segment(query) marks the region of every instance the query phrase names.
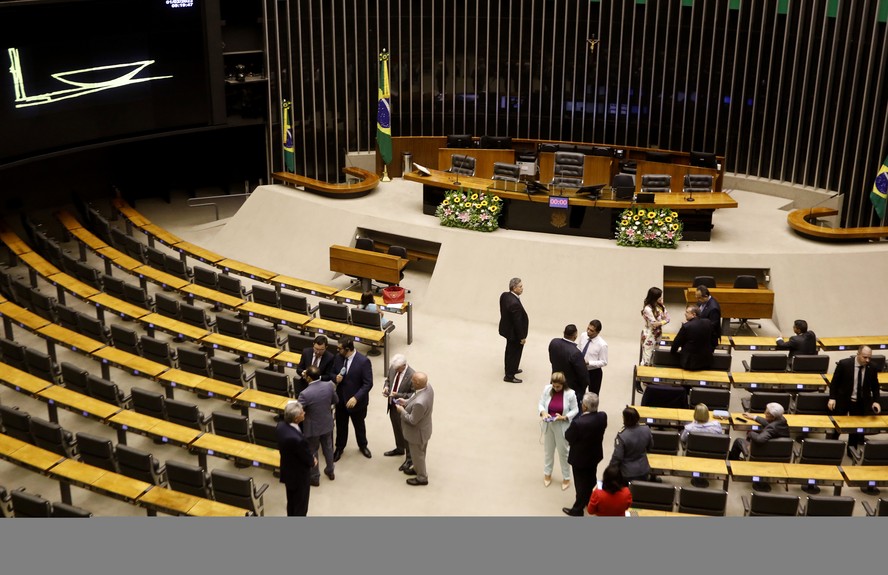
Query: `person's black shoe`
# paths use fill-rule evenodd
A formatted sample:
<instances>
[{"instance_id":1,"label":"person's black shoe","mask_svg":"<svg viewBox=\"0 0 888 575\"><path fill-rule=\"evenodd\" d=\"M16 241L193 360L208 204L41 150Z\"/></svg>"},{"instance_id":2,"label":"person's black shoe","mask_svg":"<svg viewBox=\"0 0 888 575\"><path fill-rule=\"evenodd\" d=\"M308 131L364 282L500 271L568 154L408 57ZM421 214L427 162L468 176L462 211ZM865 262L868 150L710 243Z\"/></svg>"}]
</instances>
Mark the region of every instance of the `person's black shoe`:
<instances>
[{"instance_id":1,"label":"person's black shoe","mask_svg":"<svg viewBox=\"0 0 888 575\"><path fill-rule=\"evenodd\" d=\"M329 479L330 481L335 480L335 476L334 472L325 472L325 474Z\"/></svg>"},{"instance_id":2,"label":"person's black shoe","mask_svg":"<svg viewBox=\"0 0 888 575\"><path fill-rule=\"evenodd\" d=\"M338 448L334 450L333 456L334 462L338 462L340 459L342 455L342 449Z\"/></svg>"},{"instance_id":3,"label":"person's black shoe","mask_svg":"<svg viewBox=\"0 0 888 575\"><path fill-rule=\"evenodd\" d=\"M320 483L319 478L311 478L311 482L310 480L311 485L316 487L320 485Z\"/></svg>"},{"instance_id":4,"label":"person's black shoe","mask_svg":"<svg viewBox=\"0 0 888 575\"><path fill-rule=\"evenodd\" d=\"M384 452L384 456L399 456L404 455L405 451L397 448L394 449L389 451Z\"/></svg>"},{"instance_id":5,"label":"person's black shoe","mask_svg":"<svg viewBox=\"0 0 888 575\"><path fill-rule=\"evenodd\" d=\"M426 480L420 480L415 477L410 478L406 480L407 485L416 486L423 486L428 485L428 481Z\"/></svg>"},{"instance_id":6,"label":"person's black shoe","mask_svg":"<svg viewBox=\"0 0 888 575\"><path fill-rule=\"evenodd\" d=\"M519 369L516 371L516 375L522 373L523 371L523 369Z\"/></svg>"},{"instance_id":7,"label":"person's black shoe","mask_svg":"<svg viewBox=\"0 0 888 575\"><path fill-rule=\"evenodd\" d=\"M642 394L644 393L644 389L642 387L640 383L636 382L634 388L636 392Z\"/></svg>"},{"instance_id":8,"label":"person's black shoe","mask_svg":"<svg viewBox=\"0 0 888 575\"><path fill-rule=\"evenodd\" d=\"M771 486L769 483L757 482L753 482L752 486L754 491L767 493L771 491Z\"/></svg>"},{"instance_id":9,"label":"person's black shoe","mask_svg":"<svg viewBox=\"0 0 888 575\"><path fill-rule=\"evenodd\" d=\"M413 476L417 475L417 473L413 467L409 467L403 470L405 474L409 476Z\"/></svg>"},{"instance_id":10,"label":"person's black shoe","mask_svg":"<svg viewBox=\"0 0 888 575\"><path fill-rule=\"evenodd\" d=\"M584 515L582 511L583 510L578 511L578 512L573 509L569 507L565 507L561 510L567 515L573 517L580 517Z\"/></svg>"},{"instance_id":11,"label":"person's black shoe","mask_svg":"<svg viewBox=\"0 0 888 575\"><path fill-rule=\"evenodd\" d=\"M406 462L402 463L398 470L403 471L411 467L413 462L405 461Z\"/></svg>"},{"instance_id":12,"label":"person's black shoe","mask_svg":"<svg viewBox=\"0 0 888 575\"><path fill-rule=\"evenodd\" d=\"M517 378L513 376L514 377L504 377L503 381L513 383L522 383L522 380Z\"/></svg>"},{"instance_id":13,"label":"person's black shoe","mask_svg":"<svg viewBox=\"0 0 888 575\"><path fill-rule=\"evenodd\" d=\"M359 448L360 452L367 458L372 458L372 455L369 449L365 446Z\"/></svg>"},{"instance_id":14,"label":"person's black shoe","mask_svg":"<svg viewBox=\"0 0 888 575\"><path fill-rule=\"evenodd\" d=\"M650 482L661 483L663 482L662 478L658 477L660 476L651 475L649 478L649 480Z\"/></svg>"}]
</instances>

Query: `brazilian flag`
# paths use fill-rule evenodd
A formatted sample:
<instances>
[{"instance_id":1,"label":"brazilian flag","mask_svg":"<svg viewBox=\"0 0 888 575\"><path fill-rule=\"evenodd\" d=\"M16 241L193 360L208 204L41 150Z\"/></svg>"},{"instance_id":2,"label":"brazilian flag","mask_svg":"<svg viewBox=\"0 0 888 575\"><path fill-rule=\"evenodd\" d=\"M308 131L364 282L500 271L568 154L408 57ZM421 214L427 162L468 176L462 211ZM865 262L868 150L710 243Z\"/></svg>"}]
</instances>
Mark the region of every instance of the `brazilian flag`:
<instances>
[{"instance_id":1,"label":"brazilian flag","mask_svg":"<svg viewBox=\"0 0 888 575\"><path fill-rule=\"evenodd\" d=\"M378 100L377 125L377 137L378 151L382 158L384 164L390 164L392 160L391 117L389 64L389 55L385 50L379 55Z\"/></svg>"},{"instance_id":2,"label":"brazilian flag","mask_svg":"<svg viewBox=\"0 0 888 575\"><path fill-rule=\"evenodd\" d=\"M295 173L295 149L291 117L291 103L285 99L283 102L283 117L284 139L283 143L285 170L290 173Z\"/></svg>"},{"instance_id":3,"label":"brazilian flag","mask_svg":"<svg viewBox=\"0 0 888 575\"><path fill-rule=\"evenodd\" d=\"M888 157L886 157L875 179L874 185L870 194L870 198L877 213L880 219L884 220L885 216L886 200L888 197Z\"/></svg>"}]
</instances>

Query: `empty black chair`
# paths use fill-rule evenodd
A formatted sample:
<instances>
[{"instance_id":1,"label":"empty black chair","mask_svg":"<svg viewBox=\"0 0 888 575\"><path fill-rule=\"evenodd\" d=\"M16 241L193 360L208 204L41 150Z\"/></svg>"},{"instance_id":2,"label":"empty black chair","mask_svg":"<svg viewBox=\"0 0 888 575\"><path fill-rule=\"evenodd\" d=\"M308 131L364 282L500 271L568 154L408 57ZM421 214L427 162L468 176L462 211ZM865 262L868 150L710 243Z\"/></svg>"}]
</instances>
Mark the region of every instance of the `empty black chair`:
<instances>
[{"instance_id":1,"label":"empty black chair","mask_svg":"<svg viewBox=\"0 0 888 575\"><path fill-rule=\"evenodd\" d=\"M249 381L253 379L254 373L247 374L242 363L217 357L212 357L210 361L212 373L214 379L235 385L247 385Z\"/></svg>"},{"instance_id":2,"label":"empty black chair","mask_svg":"<svg viewBox=\"0 0 888 575\"><path fill-rule=\"evenodd\" d=\"M16 518L52 517L52 505L50 501L38 495L28 493L21 488L11 492L11 500L14 513Z\"/></svg>"},{"instance_id":3,"label":"empty black chair","mask_svg":"<svg viewBox=\"0 0 888 575\"><path fill-rule=\"evenodd\" d=\"M278 336L277 332L273 326L251 322L247 322L245 326L246 330L245 336L248 341L282 349L287 341L287 335Z\"/></svg>"},{"instance_id":4,"label":"empty black chair","mask_svg":"<svg viewBox=\"0 0 888 575\"><path fill-rule=\"evenodd\" d=\"M846 446L846 442L835 439L812 439L806 438L801 441L800 450L794 454L796 463L805 464L829 465L836 466L841 465L845 455ZM810 494L816 494L820 492L820 488L816 485L804 485L803 490Z\"/></svg>"},{"instance_id":5,"label":"empty black chair","mask_svg":"<svg viewBox=\"0 0 888 575\"><path fill-rule=\"evenodd\" d=\"M372 238L364 237L357 237L356 239L355 248L368 251L376 251L374 242Z\"/></svg>"},{"instance_id":6,"label":"empty black chair","mask_svg":"<svg viewBox=\"0 0 888 575\"><path fill-rule=\"evenodd\" d=\"M307 298L304 296L288 290L282 290L279 295L280 303L280 307L285 310L305 315L312 315L308 304Z\"/></svg>"},{"instance_id":7,"label":"empty black chair","mask_svg":"<svg viewBox=\"0 0 888 575\"><path fill-rule=\"evenodd\" d=\"M714 276L696 276L693 280L692 287L696 287L701 285L705 286L709 288L716 288L716 282Z\"/></svg>"},{"instance_id":8,"label":"empty black chair","mask_svg":"<svg viewBox=\"0 0 888 575\"><path fill-rule=\"evenodd\" d=\"M119 470L115 456L115 449L111 440L109 439L82 432L77 432L76 437L80 461L118 474Z\"/></svg>"},{"instance_id":9,"label":"empty black chair","mask_svg":"<svg viewBox=\"0 0 888 575\"><path fill-rule=\"evenodd\" d=\"M870 366L878 372L886 371L886 355L873 355L870 359Z\"/></svg>"},{"instance_id":10,"label":"empty black chair","mask_svg":"<svg viewBox=\"0 0 888 575\"><path fill-rule=\"evenodd\" d=\"M114 347L135 355L142 355L142 351L139 334L134 330L122 326L116 323L111 323L110 326L111 339Z\"/></svg>"},{"instance_id":11,"label":"empty black chair","mask_svg":"<svg viewBox=\"0 0 888 575\"><path fill-rule=\"evenodd\" d=\"M752 355L749 363L745 360L741 361L747 372L786 372L788 358L787 354L760 354L756 353Z\"/></svg>"},{"instance_id":12,"label":"empty black chair","mask_svg":"<svg viewBox=\"0 0 888 575\"><path fill-rule=\"evenodd\" d=\"M730 390L722 389L716 389L704 387L691 387L689 397L689 407L694 408L698 403L703 403L711 410L721 410L728 411L730 403L731 395Z\"/></svg>"},{"instance_id":13,"label":"empty black chair","mask_svg":"<svg viewBox=\"0 0 888 575\"><path fill-rule=\"evenodd\" d=\"M118 444L115 452L120 473L129 477L149 483L158 486L162 486L167 484L165 475L166 469L152 454L123 444Z\"/></svg>"},{"instance_id":14,"label":"empty black chair","mask_svg":"<svg viewBox=\"0 0 888 575\"><path fill-rule=\"evenodd\" d=\"M237 414L233 414L217 411L211 412L212 429L215 434L247 442L251 442L250 422L247 416Z\"/></svg>"},{"instance_id":15,"label":"empty black chair","mask_svg":"<svg viewBox=\"0 0 888 575\"><path fill-rule=\"evenodd\" d=\"M741 496L745 516L797 516L801 497L781 494L766 494L754 492L749 499L746 495Z\"/></svg>"},{"instance_id":16,"label":"empty black chair","mask_svg":"<svg viewBox=\"0 0 888 575\"><path fill-rule=\"evenodd\" d=\"M124 286L124 290L125 298L127 302L143 309L153 311L156 309L155 304L153 299L149 297L146 289L132 284L126 283Z\"/></svg>"},{"instance_id":17,"label":"empty black chair","mask_svg":"<svg viewBox=\"0 0 888 575\"><path fill-rule=\"evenodd\" d=\"M708 193L713 191L713 176L708 174L688 174L684 175L683 188L684 193Z\"/></svg>"},{"instance_id":18,"label":"empty black chair","mask_svg":"<svg viewBox=\"0 0 888 575\"><path fill-rule=\"evenodd\" d=\"M131 390L132 405L134 410L138 413L161 419L167 419L166 406L165 398L163 394L133 386Z\"/></svg>"},{"instance_id":19,"label":"empty black chair","mask_svg":"<svg viewBox=\"0 0 888 575\"><path fill-rule=\"evenodd\" d=\"M87 378L87 384L89 395L99 400L125 408L129 408L131 404L131 396L127 396L119 387L115 382L90 374Z\"/></svg>"},{"instance_id":20,"label":"empty black chair","mask_svg":"<svg viewBox=\"0 0 888 575\"><path fill-rule=\"evenodd\" d=\"M287 397L293 397L293 392L290 378L287 374L265 369L256 369L254 372L254 384L256 389L267 393L271 393Z\"/></svg>"},{"instance_id":21,"label":"empty black chair","mask_svg":"<svg viewBox=\"0 0 888 575\"><path fill-rule=\"evenodd\" d=\"M0 293L15 303L15 294L13 293L12 282L12 278L8 272L0 266Z\"/></svg>"},{"instance_id":22,"label":"empty black chair","mask_svg":"<svg viewBox=\"0 0 888 575\"><path fill-rule=\"evenodd\" d=\"M78 323L78 330L81 334L106 344L111 344L111 330L96 318L79 311L77 315Z\"/></svg>"},{"instance_id":23,"label":"empty black chair","mask_svg":"<svg viewBox=\"0 0 888 575\"><path fill-rule=\"evenodd\" d=\"M252 477L236 474L214 469L211 473L211 480L214 494L217 501L252 511L253 516L264 516L264 501L263 494L268 489L268 483L257 487Z\"/></svg>"},{"instance_id":24,"label":"empty black chair","mask_svg":"<svg viewBox=\"0 0 888 575\"><path fill-rule=\"evenodd\" d=\"M79 507L62 502L52 502L52 518L86 518L93 517L93 513L89 511Z\"/></svg>"},{"instance_id":25,"label":"empty black chair","mask_svg":"<svg viewBox=\"0 0 888 575\"><path fill-rule=\"evenodd\" d=\"M576 188L580 188L583 184L583 179L585 156L583 153L555 151L554 164L554 177L550 184L557 187Z\"/></svg>"},{"instance_id":26,"label":"empty black chair","mask_svg":"<svg viewBox=\"0 0 888 575\"><path fill-rule=\"evenodd\" d=\"M724 490L697 488L698 487L679 487L678 494L678 512L683 513L695 514L713 516L724 516L726 511L727 499L728 493Z\"/></svg>"},{"instance_id":27,"label":"empty black chair","mask_svg":"<svg viewBox=\"0 0 888 575\"><path fill-rule=\"evenodd\" d=\"M77 318L78 312L74 309L61 304L56 304L55 309L58 322L67 329L77 331L79 327Z\"/></svg>"},{"instance_id":28,"label":"empty black chair","mask_svg":"<svg viewBox=\"0 0 888 575\"><path fill-rule=\"evenodd\" d=\"M680 367L680 356L677 354L673 354L667 349L658 349L654 348L652 356L652 365L656 367Z\"/></svg>"},{"instance_id":29,"label":"empty black chair","mask_svg":"<svg viewBox=\"0 0 888 575\"><path fill-rule=\"evenodd\" d=\"M213 493L209 477L202 467L192 465L169 459L166 463L167 480L171 489L207 499L213 499Z\"/></svg>"},{"instance_id":30,"label":"empty black chair","mask_svg":"<svg viewBox=\"0 0 888 575\"><path fill-rule=\"evenodd\" d=\"M61 379L61 373L60 369L48 354L31 348L26 347L24 350L25 364L28 372L33 375L41 378L52 383L60 383Z\"/></svg>"},{"instance_id":31,"label":"empty black chair","mask_svg":"<svg viewBox=\"0 0 888 575\"><path fill-rule=\"evenodd\" d=\"M69 253L65 252L62 258L62 268L64 272L73 277L77 277L78 263L79 263L78 259Z\"/></svg>"},{"instance_id":32,"label":"empty black chair","mask_svg":"<svg viewBox=\"0 0 888 575\"><path fill-rule=\"evenodd\" d=\"M168 342L153 338L143 334L139 339L143 355L146 359L175 368L178 356L176 352Z\"/></svg>"},{"instance_id":33,"label":"empty black chair","mask_svg":"<svg viewBox=\"0 0 888 575\"><path fill-rule=\"evenodd\" d=\"M157 313L175 319L180 319L180 304L178 300L162 293L156 293L154 300Z\"/></svg>"},{"instance_id":34,"label":"empty black chair","mask_svg":"<svg viewBox=\"0 0 888 575\"><path fill-rule=\"evenodd\" d=\"M259 419L252 420L252 428L254 443L260 445L274 449L278 449L278 445L276 433L276 428L277 424L273 421L266 421Z\"/></svg>"},{"instance_id":35,"label":"empty black chair","mask_svg":"<svg viewBox=\"0 0 888 575\"><path fill-rule=\"evenodd\" d=\"M164 254L164 271L170 274L190 282L194 272L186 264L181 258L167 254Z\"/></svg>"},{"instance_id":36,"label":"empty black chair","mask_svg":"<svg viewBox=\"0 0 888 575\"><path fill-rule=\"evenodd\" d=\"M874 441L867 439L861 449L852 449L851 454L855 465L873 465L888 466L888 441Z\"/></svg>"},{"instance_id":37,"label":"empty black chair","mask_svg":"<svg viewBox=\"0 0 888 575\"><path fill-rule=\"evenodd\" d=\"M208 431L210 418L202 413L197 405L178 400L166 398L165 401L165 407L168 421L194 429L204 431Z\"/></svg>"},{"instance_id":38,"label":"empty black chair","mask_svg":"<svg viewBox=\"0 0 888 575\"><path fill-rule=\"evenodd\" d=\"M112 245L117 249L125 253L129 256L143 263L147 263L146 246L134 238L115 228L111 228L111 233Z\"/></svg>"},{"instance_id":39,"label":"empty black chair","mask_svg":"<svg viewBox=\"0 0 888 575\"><path fill-rule=\"evenodd\" d=\"M0 485L0 518L10 518L14 517L11 499L11 495L4 486Z\"/></svg>"},{"instance_id":40,"label":"empty black chair","mask_svg":"<svg viewBox=\"0 0 888 575\"><path fill-rule=\"evenodd\" d=\"M312 335L308 335L289 333L288 336L288 349L293 352L301 353L306 348L312 347L316 336Z\"/></svg>"},{"instance_id":41,"label":"empty black chair","mask_svg":"<svg viewBox=\"0 0 888 575\"><path fill-rule=\"evenodd\" d=\"M349 323L349 308L344 304L323 300L318 303L319 318L323 319L345 323Z\"/></svg>"},{"instance_id":42,"label":"empty black chair","mask_svg":"<svg viewBox=\"0 0 888 575\"><path fill-rule=\"evenodd\" d=\"M204 308L186 303L181 303L179 307L179 319L184 322L197 327L212 331L215 326L215 321Z\"/></svg>"},{"instance_id":43,"label":"empty black chair","mask_svg":"<svg viewBox=\"0 0 888 575\"><path fill-rule=\"evenodd\" d=\"M663 511L672 511L675 497L676 486L667 484L643 481L633 481L629 483L629 488L632 495L632 506L637 508L658 510Z\"/></svg>"},{"instance_id":44,"label":"empty black chair","mask_svg":"<svg viewBox=\"0 0 888 575\"><path fill-rule=\"evenodd\" d=\"M165 271L165 252L151 246L146 246L145 249L147 257L147 263L152 267L161 271Z\"/></svg>"},{"instance_id":45,"label":"empty black chair","mask_svg":"<svg viewBox=\"0 0 888 575\"><path fill-rule=\"evenodd\" d=\"M23 280L13 279L11 283L14 297L13 299L20 307L31 308L31 301L32 289L30 285Z\"/></svg>"},{"instance_id":46,"label":"empty black chair","mask_svg":"<svg viewBox=\"0 0 888 575\"><path fill-rule=\"evenodd\" d=\"M177 352L179 368L188 372L206 376L207 377L212 377L212 373L208 356L205 352L198 350L193 350L183 347L179 347Z\"/></svg>"},{"instance_id":47,"label":"empty black chair","mask_svg":"<svg viewBox=\"0 0 888 575\"><path fill-rule=\"evenodd\" d=\"M650 193L667 193L671 192L671 176L667 174L644 174L641 179L641 192Z\"/></svg>"},{"instance_id":48,"label":"empty black chair","mask_svg":"<svg viewBox=\"0 0 888 575\"><path fill-rule=\"evenodd\" d=\"M796 355L792 357L790 365L790 371L806 373L815 373L826 374L828 371L830 357L824 354L818 354L816 355Z\"/></svg>"},{"instance_id":49,"label":"empty black chair","mask_svg":"<svg viewBox=\"0 0 888 575\"><path fill-rule=\"evenodd\" d=\"M27 366L25 358L25 346L17 342L4 338L0 338L0 352L3 362L20 370L27 371Z\"/></svg>"},{"instance_id":50,"label":"empty black chair","mask_svg":"<svg viewBox=\"0 0 888 575\"><path fill-rule=\"evenodd\" d=\"M101 279L101 275L99 271L86 264L81 262L77 262L76 269L76 277L83 282L96 289L102 291L103 287Z\"/></svg>"},{"instance_id":51,"label":"empty black chair","mask_svg":"<svg viewBox=\"0 0 888 575\"><path fill-rule=\"evenodd\" d=\"M730 448L731 438L728 434L720 434L697 432L691 432L688 435L684 453L688 457L697 457L726 460Z\"/></svg>"},{"instance_id":52,"label":"empty black chair","mask_svg":"<svg viewBox=\"0 0 888 575\"><path fill-rule=\"evenodd\" d=\"M827 415L831 412L828 409L829 394L820 392L810 392L806 393L798 393L795 400L794 413L802 415Z\"/></svg>"},{"instance_id":53,"label":"empty black chair","mask_svg":"<svg viewBox=\"0 0 888 575\"><path fill-rule=\"evenodd\" d=\"M849 517L853 515L855 503L855 499L848 496L826 496L812 495L807 498L807 502L800 510L799 514L803 516L838 516Z\"/></svg>"},{"instance_id":54,"label":"empty black chair","mask_svg":"<svg viewBox=\"0 0 888 575\"><path fill-rule=\"evenodd\" d=\"M731 371L732 359L732 355L727 353L713 353L712 360L710 367L711 370L720 371Z\"/></svg>"},{"instance_id":55,"label":"empty black chair","mask_svg":"<svg viewBox=\"0 0 888 575\"><path fill-rule=\"evenodd\" d=\"M0 426L7 435L28 443L35 444L34 439L31 433L31 417L28 413L17 408L0 404Z\"/></svg>"},{"instance_id":56,"label":"empty black chair","mask_svg":"<svg viewBox=\"0 0 888 575\"><path fill-rule=\"evenodd\" d=\"M32 417L30 421L30 430L31 434L34 439L34 444L43 449L49 450L62 456L72 458L77 455L77 445L75 436L70 432L64 429L56 423L44 420L40 418Z\"/></svg>"},{"instance_id":57,"label":"empty black chair","mask_svg":"<svg viewBox=\"0 0 888 575\"><path fill-rule=\"evenodd\" d=\"M653 445L649 448L648 452L654 454L677 455L680 443L680 436L679 432L672 430L652 430Z\"/></svg>"},{"instance_id":58,"label":"empty black chair","mask_svg":"<svg viewBox=\"0 0 888 575\"><path fill-rule=\"evenodd\" d=\"M243 321L238 317L220 313L215 315L215 320L218 333L224 335L241 339L245 339L245 329Z\"/></svg>"},{"instance_id":59,"label":"empty black chair","mask_svg":"<svg viewBox=\"0 0 888 575\"><path fill-rule=\"evenodd\" d=\"M789 393L769 392L762 392L758 391L753 393L747 398L741 398L741 406L745 412L763 413L768 403L778 403L783 406L785 413L789 411L789 407L791 402L791 396Z\"/></svg>"},{"instance_id":60,"label":"empty black chair","mask_svg":"<svg viewBox=\"0 0 888 575\"><path fill-rule=\"evenodd\" d=\"M493 174L492 179L497 180L515 182L519 181L521 167L519 165L502 162L494 162L493 167Z\"/></svg>"},{"instance_id":61,"label":"empty black chair","mask_svg":"<svg viewBox=\"0 0 888 575\"><path fill-rule=\"evenodd\" d=\"M56 322L56 316L55 307L57 303L56 298L48 296L36 290L31 290L31 310L38 315L52 322Z\"/></svg>"},{"instance_id":62,"label":"empty black chair","mask_svg":"<svg viewBox=\"0 0 888 575\"><path fill-rule=\"evenodd\" d=\"M126 283L123 279L114 277L105 273L102 278L103 291L108 294L121 300L125 300L126 296L124 290L124 284Z\"/></svg>"},{"instance_id":63,"label":"empty black chair","mask_svg":"<svg viewBox=\"0 0 888 575\"><path fill-rule=\"evenodd\" d=\"M672 163L672 154L668 152L656 151L647 151L645 154L645 160L651 162L668 163Z\"/></svg>"},{"instance_id":64,"label":"empty black chair","mask_svg":"<svg viewBox=\"0 0 888 575\"><path fill-rule=\"evenodd\" d=\"M862 501L867 517L888 517L888 500L880 498L877 503L874 509L867 500Z\"/></svg>"},{"instance_id":65,"label":"empty black chair","mask_svg":"<svg viewBox=\"0 0 888 575\"><path fill-rule=\"evenodd\" d=\"M406 260L409 259L408 256L407 250L405 247L396 245L390 245L388 248L386 253ZM404 277L404 268L402 268L399 275L401 281ZM387 282L382 282L388 285L397 285L401 282L398 282L395 284ZM411 290L405 290L409 293Z\"/></svg>"},{"instance_id":66,"label":"empty black chair","mask_svg":"<svg viewBox=\"0 0 888 575\"><path fill-rule=\"evenodd\" d=\"M252 300L256 303L267 305L274 307L280 307L280 305L277 291L274 288L257 284L252 287Z\"/></svg>"},{"instance_id":67,"label":"empty black chair","mask_svg":"<svg viewBox=\"0 0 888 575\"><path fill-rule=\"evenodd\" d=\"M252 293L241 285L240 279L230 275L224 274L219 274L217 278L218 290L221 292L234 297L245 299Z\"/></svg>"},{"instance_id":68,"label":"empty black chair","mask_svg":"<svg viewBox=\"0 0 888 575\"><path fill-rule=\"evenodd\" d=\"M216 290L218 287L218 274L213 270L200 266L195 265L193 268L193 280L194 284L211 289Z\"/></svg>"},{"instance_id":69,"label":"empty black chair","mask_svg":"<svg viewBox=\"0 0 888 575\"><path fill-rule=\"evenodd\" d=\"M653 384L649 384L645 387L641 402L641 406L660 407L670 407L684 409L688 409L688 392L686 388L681 386L676 386Z\"/></svg>"},{"instance_id":70,"label":"empty black chair","mask_svg":"<svg viewBox=\"0 0 888 575\"><path fill-rule=\"evenodd\" d=\"M476 158L462 154L453 154L451 157L451 167L446 171L453 173L470 176L474 176L476 163Z\"/></svg>"},{"instance_id":71,"label":"empty black chair","mask_svg":"<svg viewBox=\"0 0 888 575\"><path fill-rule=\"evenodd\" d=\"M62 380L65 387L84 395L89 395L87 381L89 373L80 366L67 362L61 362Z\"/></svg>"}]
</instances>

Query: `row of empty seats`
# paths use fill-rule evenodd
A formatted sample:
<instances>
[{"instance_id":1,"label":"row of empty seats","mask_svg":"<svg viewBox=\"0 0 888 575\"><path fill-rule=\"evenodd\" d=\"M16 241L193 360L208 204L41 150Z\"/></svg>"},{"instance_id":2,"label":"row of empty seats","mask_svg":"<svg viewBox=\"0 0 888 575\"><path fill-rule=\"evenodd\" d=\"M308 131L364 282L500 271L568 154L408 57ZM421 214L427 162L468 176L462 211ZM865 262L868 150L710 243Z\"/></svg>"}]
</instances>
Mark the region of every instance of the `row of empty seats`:
<instances>
[{"instance_id":1,"label":"row of empty seats","mask_svg":"<svg viewBox=\"0 0 888 575\"><path fill-rule=\"evenodd\" d=\"M87 518L93 516L92 512L60 501L54 502L44 498L41 495L27 492L23 486L10 492L0 485L0 517L10 517L27 518L43 517L66 518Z\"/></svg>"}]
</instances>

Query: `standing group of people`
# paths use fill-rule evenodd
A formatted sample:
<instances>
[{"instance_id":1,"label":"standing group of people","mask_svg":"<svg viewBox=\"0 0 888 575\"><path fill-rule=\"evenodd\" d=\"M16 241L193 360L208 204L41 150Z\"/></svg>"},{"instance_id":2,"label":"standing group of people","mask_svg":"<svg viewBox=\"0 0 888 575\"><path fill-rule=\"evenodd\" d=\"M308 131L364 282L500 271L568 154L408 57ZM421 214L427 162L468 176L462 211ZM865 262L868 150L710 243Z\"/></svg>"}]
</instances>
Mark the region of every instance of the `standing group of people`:
<instances>
[{"instance_id":1,"label":"standing group of people","mask_svg":"<svg viewBox=\"0 0 888 575\"><path fill-rule=\"evenodd\" d=\"M344 337L339 340L336 354L328 350L328 339L322 335L315 338L312 346L304 349L297 370L301 380L295 386L298 400L288 403L276 430L280 454L281 482L285 484L287 499L287 516L303 516L307 514L311 486L320 486L319 450L323 454L325 462L324 473L330 481L335 480L335 465L341 458L349 438L349 421L354 430L359 451L366 458L373 458L368 446L365 423L369 402L369 393L373 386L372 364L366 356L355 350L353 338ZM431 415L434 396L426 375L409 369L403 356L397 355L393 360L383 393L395 434L396 448L384 455L408 455L401 470L412 477L407 480L408 485L428 485L425 463L426 446L431 433Z\"/></svg>"}]
</instances>

